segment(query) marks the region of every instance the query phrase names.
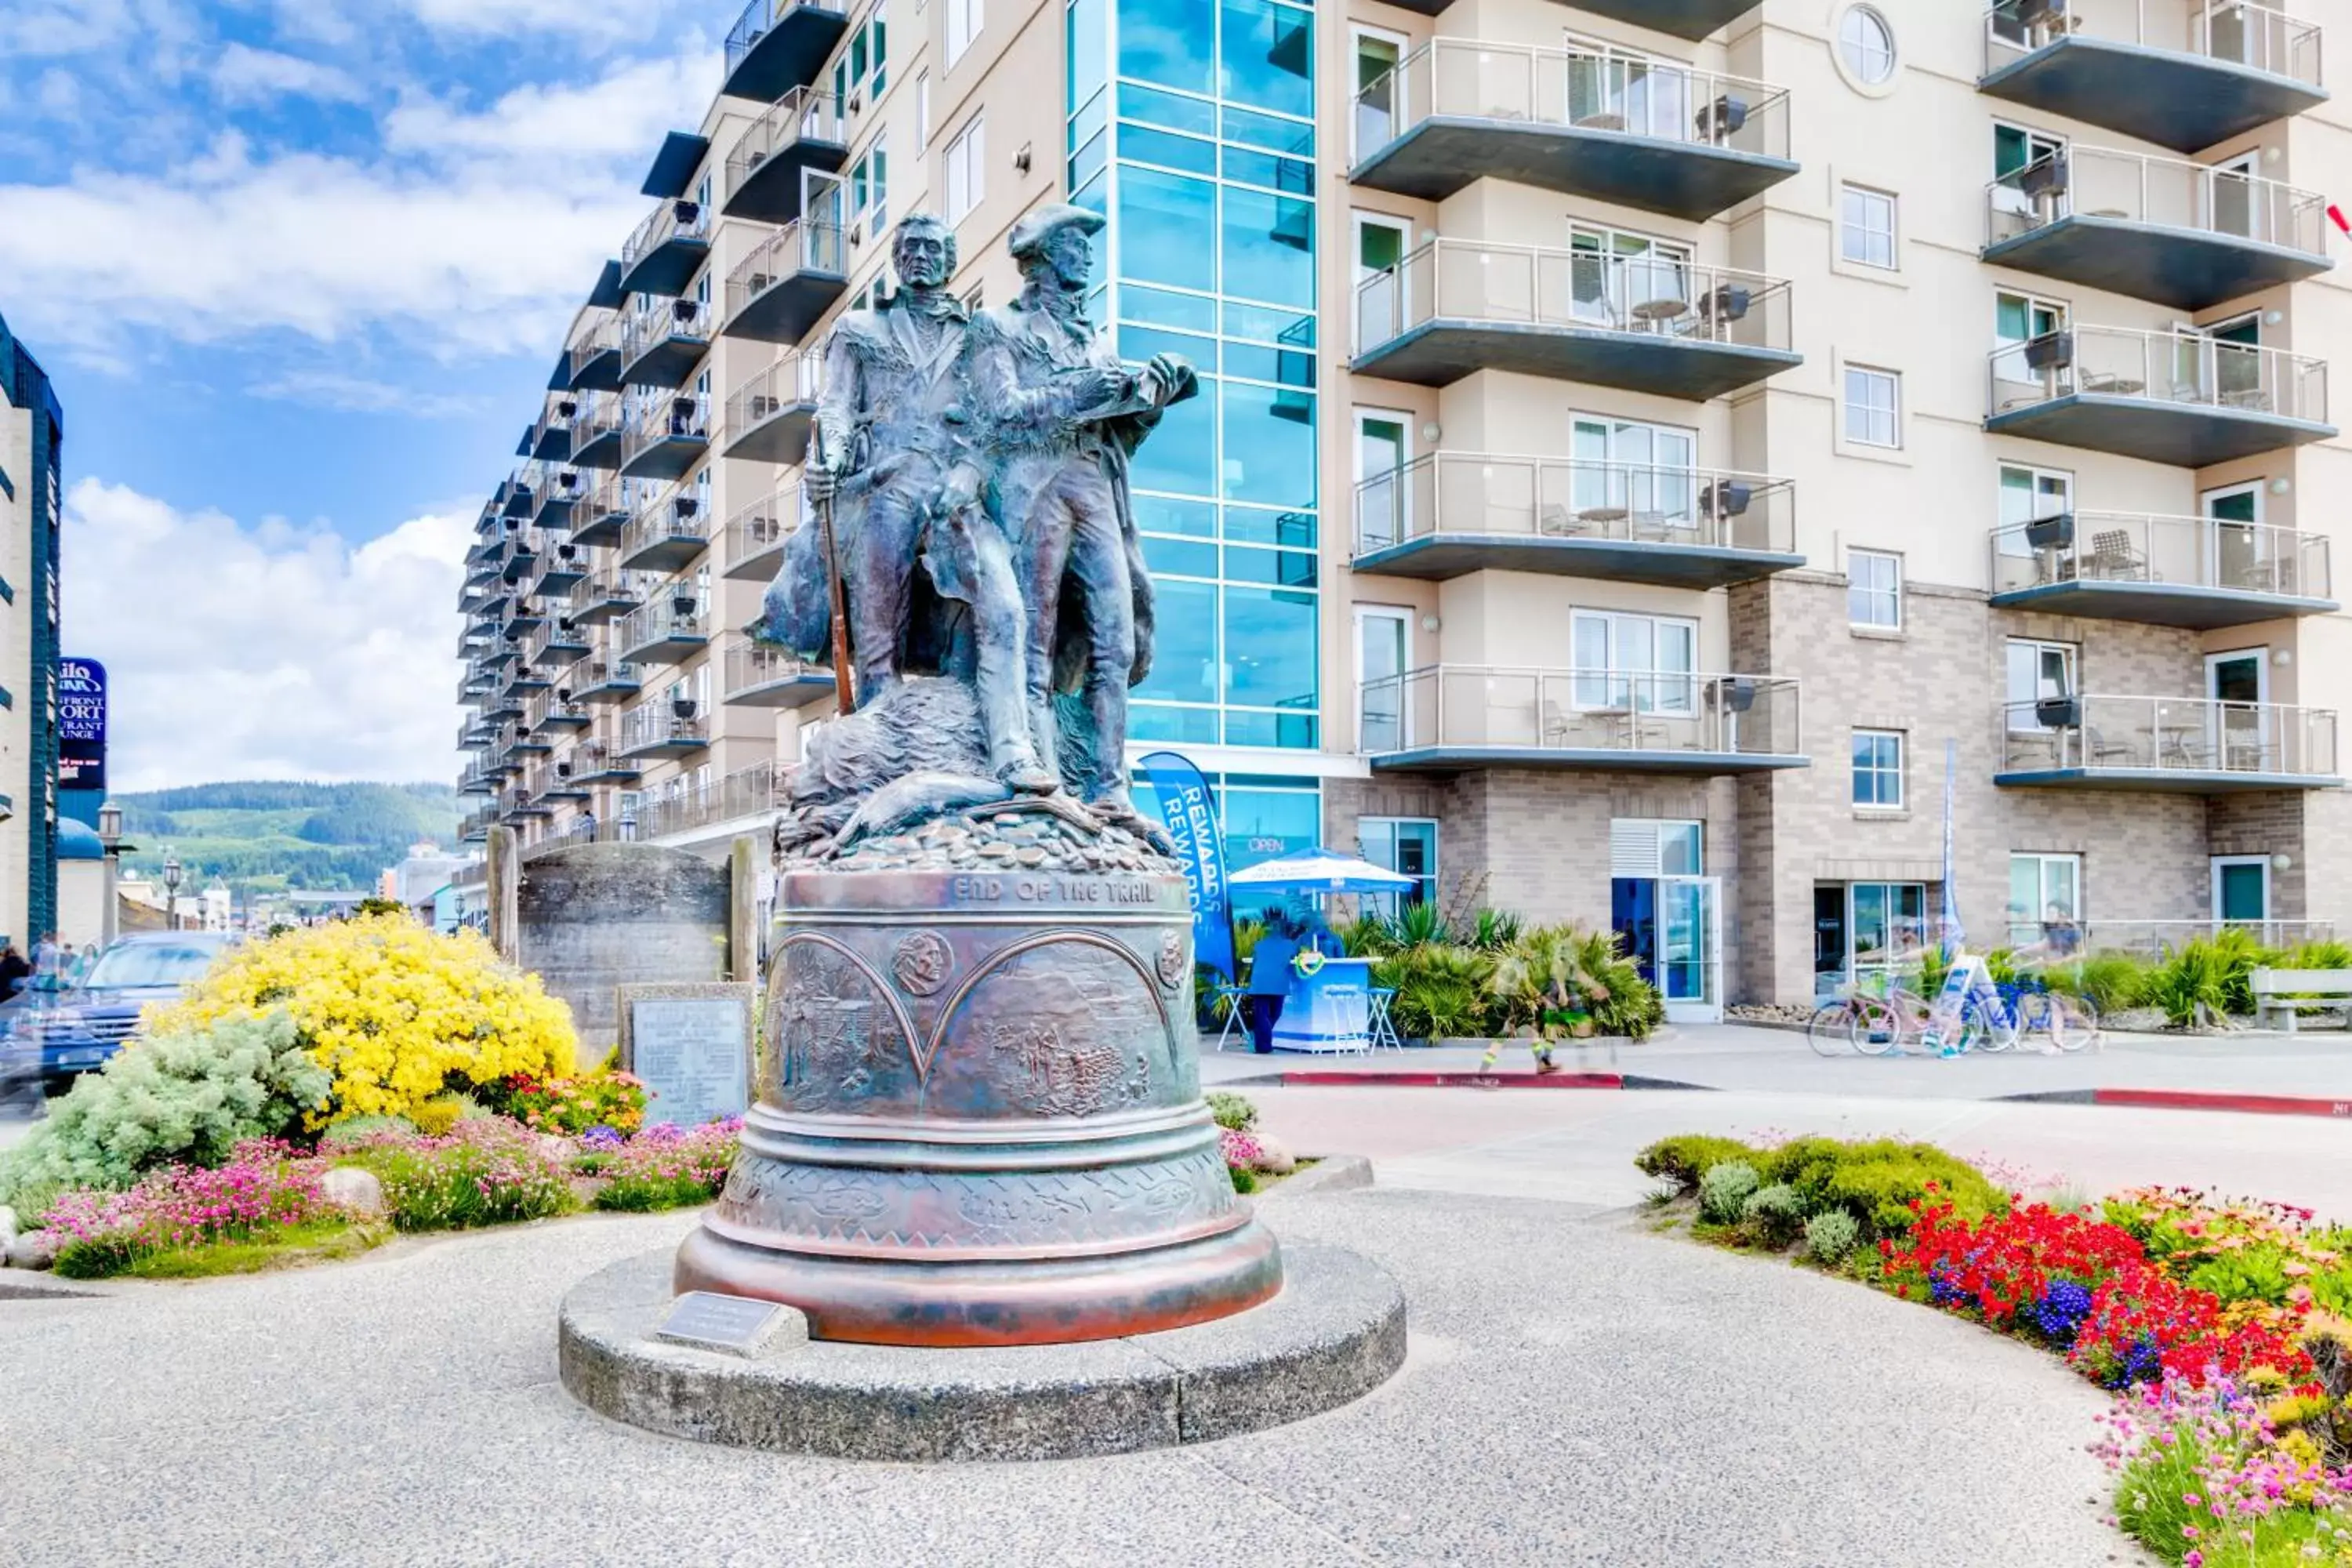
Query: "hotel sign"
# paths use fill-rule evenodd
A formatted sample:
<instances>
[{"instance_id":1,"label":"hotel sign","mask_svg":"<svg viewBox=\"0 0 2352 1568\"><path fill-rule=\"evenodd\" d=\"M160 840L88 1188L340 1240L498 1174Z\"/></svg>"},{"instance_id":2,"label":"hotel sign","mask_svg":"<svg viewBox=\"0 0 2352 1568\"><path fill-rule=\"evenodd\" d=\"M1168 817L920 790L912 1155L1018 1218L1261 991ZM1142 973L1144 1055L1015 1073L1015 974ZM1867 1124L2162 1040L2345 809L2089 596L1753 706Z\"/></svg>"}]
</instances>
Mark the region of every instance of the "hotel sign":
<instances>
[{"instance_id":1,"label":"hotel sign","mask_svg":"<svg viewBox=\"0 0 2352 1568\"><path fill-rule=\"evenodd\" d=\"M59 660L57 700L59 743L58 786L62 790L106 790L107 679L104 667L97 661L68 658Z\"/></svg>"}]
</instances>

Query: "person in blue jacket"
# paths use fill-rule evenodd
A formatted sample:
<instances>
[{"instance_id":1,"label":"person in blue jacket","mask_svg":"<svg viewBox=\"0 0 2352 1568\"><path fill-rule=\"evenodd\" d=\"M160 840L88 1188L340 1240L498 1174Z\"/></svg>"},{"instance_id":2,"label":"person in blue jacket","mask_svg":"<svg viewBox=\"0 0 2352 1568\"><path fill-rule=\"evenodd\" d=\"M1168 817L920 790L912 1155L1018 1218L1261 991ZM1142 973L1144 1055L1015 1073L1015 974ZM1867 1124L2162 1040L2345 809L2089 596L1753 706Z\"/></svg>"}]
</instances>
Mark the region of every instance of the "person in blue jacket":
<instances>
[{"instance_id":1,"label":"person in blue jacket","mask_svg":"<svg viewBox=\"0 0 2352 1568\"><path fill-rule=\"evenodd\" d=\"M1301 946L1299 925L1290 910L1279 906L1266 912L1265 929L1252 952L1248 984L1249 1018L1255 1051L1270 1055L1274 1030L1291 983L1294 960Z\"/></svg>"}]
</instances>

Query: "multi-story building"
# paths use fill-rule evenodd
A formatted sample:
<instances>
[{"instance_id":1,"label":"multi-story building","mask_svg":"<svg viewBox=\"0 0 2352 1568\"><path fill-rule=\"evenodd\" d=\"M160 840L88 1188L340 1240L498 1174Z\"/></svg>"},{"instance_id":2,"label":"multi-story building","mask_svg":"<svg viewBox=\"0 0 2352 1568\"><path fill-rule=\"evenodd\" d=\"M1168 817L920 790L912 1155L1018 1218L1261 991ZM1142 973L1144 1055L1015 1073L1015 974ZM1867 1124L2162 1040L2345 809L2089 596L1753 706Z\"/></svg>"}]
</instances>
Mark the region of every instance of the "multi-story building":
<instances>
[{"instance_id":1,"label":"multi-story building","mask_svg":"<svg viewBox=\"0 0 2352 1568\"><path fill-rule=\"evenodd\" d=\"M827 682L734 641L791 527L818 342L835 311L882 289L888 225L920 207L956 224L963 293L993 300L1013 288L1003 235L1037 201L1075 199L1108 215L1097 312L1130 357L1184 353L1202 380L1138 456L1136 518L1160 593L1158 658L1134 705L1135 749L1181 748L1215 777L1236 859L1328 840L1416 873L1428 894L1620 930L1686 1017L1739 1000L1801 1001L1918 938L1941 905L1948 755L1954 901L1979 945L2034 941L2060 919L2120 942L2234 921L2315 925L2352 860L2335 724L2346 651L2329 559L2335 510L2352 481L2328 407L2328 353L2347 313L2316 184L2352 150L2322 67L2345 33L2268 5L2194 0L943 0L897 13L759 1L733 34L723 89L697 133L669 139L646 186L656 208L591 298L524 454L528 466L485 514L467 650L484 762L468 781L541 833L615 823L683 838L754 816ZM562 422L610 444L603 468L551 445ZM533 525L558 489L579 492L562 533Z\"/></svg>"},{"instance_id":2,"label":"multi-story building","mask_svg":"<svg viewBox=\"0 0 2352 1568\"><path fill-rule=\"evenodd\" d=\"M32 943L58 923L58 683L63 416L50 381L30 353L0 319L0 934L29 954Z\"/></svg>"}]
</instances>

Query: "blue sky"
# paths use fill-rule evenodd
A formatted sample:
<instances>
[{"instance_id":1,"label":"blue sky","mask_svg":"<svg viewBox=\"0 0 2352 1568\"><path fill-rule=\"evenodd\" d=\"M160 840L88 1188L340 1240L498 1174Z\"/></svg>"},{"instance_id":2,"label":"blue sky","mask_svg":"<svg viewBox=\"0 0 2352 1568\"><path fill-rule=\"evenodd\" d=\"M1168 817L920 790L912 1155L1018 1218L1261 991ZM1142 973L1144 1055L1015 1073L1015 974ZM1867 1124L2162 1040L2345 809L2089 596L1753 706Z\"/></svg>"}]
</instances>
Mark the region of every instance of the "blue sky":
<instances>
[{"instance_id":1,"label":"blue sky","mask_svg":"<svg viewBox=\"0 0 2352 1568\"><path fill-rule=\"evenodd\" d=\"M650 205L635 192L663 131L696 123L718 79L718 42L734 17L722 0L0 0L0 311L56 377L67 415L66 644L110 667L118 788L239 776L444 778L455 773L456 561L480 500L509 469L569 322L597 271Z\"/></svg>"}]
</instances>

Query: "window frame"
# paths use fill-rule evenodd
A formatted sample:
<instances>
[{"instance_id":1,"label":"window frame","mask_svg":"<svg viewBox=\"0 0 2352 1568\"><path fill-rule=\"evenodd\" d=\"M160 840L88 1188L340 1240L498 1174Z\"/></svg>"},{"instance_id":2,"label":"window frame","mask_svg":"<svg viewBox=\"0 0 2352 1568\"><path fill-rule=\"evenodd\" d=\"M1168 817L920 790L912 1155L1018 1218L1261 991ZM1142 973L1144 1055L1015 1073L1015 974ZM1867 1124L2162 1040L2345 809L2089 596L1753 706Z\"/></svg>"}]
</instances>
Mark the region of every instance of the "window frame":
<instances>
[{"instance_id":1,"label":"window frame","mask_svg":"<svg viewBox=\"0 0 2352 1568\"><path fill-rule=\"evenodd\" d=\"M1839 428L1843 444L1877 452L1904 450L1902 373L1885 367L1848 362L1842 363ZM1855 432L1853 421L1858 408L1872 421L1874 430L1880 411L1874 405L1858 405L1854 397L1856 377L1882 379L1890 391L1891 404L1885 411L1890 439L1881 441Z\"/></svg>"},{"instance_id":2,"label":"window frame","mask_svg":"<svg viewBox=\"0 0 2352 1568\"><path fill-rule=\"evenodd\" d=\"M1849 628L1878 633L1900 633L1906 629L1905 600L1907 573L1902 552L1851 546L1847 552L1847 609ZM1857 618L1856 612L1857 595L1873 599L1884 596L1891 600L1893 617L1890 621ZM1892 586L1881 586L1874 582L1866 585L1858 581L1854 567L1857 561L1890 564L1893 572Z\"/></svg>"},{"instance_id":3,"label":"window frame","mask_svg":"<svg viewBox=\"0 0 2352 1568\"><path fill-rule=\"evenodd\" d=\"M2011 636L2004 638L2003 709L2008 733L2038 734L2050 732L2032 709L2042 696L2079 696L2082 691L2080 645L2054 639ZM2034 655L2033 691L2021 697L2015 689L2013 656L2018 649L2030 649ZM2063 676L2060 690L2049 694L2041 691L2043 657L2055 652L2060 658Z\"/></svg>"},{"instance_id":4,"label":"window frame","mask_svg":"<svg viewBox=\"0 0 2352 1568\"><path fill-rule=\"evenodd\" d=\"M949 140L943 149L942 196L947 222L957 226L985 199L985 132L984 111L975 111Z\"/></svg>"},{"instance_id":5,"label":"window frame","mask_svg":"<svg viewBox=\"0 0 2352 1568\"><path fill-rule=\"evenodd\" d=\"M930 72L926 68L918 73L913 82L915 155L919 157L927 153L931 143L931 121Z\"/></svg>"},{"instance_id":6,"label":"window frame","mask_svg":"<svg viewBox=\"0 0 2352 1568\"><path fill-rule=\"evenodd\" d=\"M1358 850L1366 860L1395 872L1401 828L1426 828L1429 861L1426 872L1397 874L1415 877L1418 886L1412 891L1365 895L1361 901L1366 910L1390 914L1412 902L1436 904L1442 867L1442 824L1437 817L1366 816L1357 818ZM1382 859L1366 841L1365 829L1371 827L1386 829L1387 859Z\"/></svg>"},{"instance_id":7,"label":"window frame","mask_svg":"<svg viewBox=\"0 0 2352 1568\"><path fill-rule=\"evenodd\" d=\"M1622 611L1580 606L1570 609L1570 707L1579 711L1636 711L1659 717L1685 718L1696 716L1702 647L1698 619L1646 611ZM1620 662L1620 632L1637 622L1648 627L1651 653L1647 668ZM1660 629L1668 627L1687 636L1690 658L1688 669L1662 669L1658 657ZM1607 662L1595 668L1579 663L1575 652L1581 626L1597 623L1603 626ZM1652 705L1644 707L1632 683L1636 678L1648 677ZM1676 681L1680 682L1679 700L1670 704L1658 699ZM1590 696L1597 681L1602 696ZM1622 700L1616 688L1621 680L1624 687Z\"/></svg>"},{"instance_id":8,"label":"window frame","mask_svg":"<svg viewBox=\"0 0 2352 1568\"><path fill-rule=\"evenodd\" d=\"M1907 811L1907 736L1900 730L1856 727L1850 733L1850 804L1858 811L1880 813ZM1891 763L1878 749L1881 743L1892 743ZM1869 789L1873 798L1864 799L1865 778L1874 781ZM1866 743L1872 747L1872 756L1866 761L1863 752ZM1885 794L1891 780L1892 799Z\"/></svg>"},{"instance_id":9,"label":"window frame","mask_svg":"<svg viewBox=\"0 0 2352 1568\"><path fill-rule=\"evenodd\" d=\"M1898 193L1847 180L1840 184L1839 258L1844 264L1884 271L1900 270L1900 219ZM1865 229L1858 231L1850 219L1848 202L1856 197L1883 205L1885 218L1885 260L1877 260L1867 255L1855 255L1849 246L1850 237L1860 231L1867 240L1874 237L1874 231Z\"/></svg>"},{"instance_id":10,"label":"window frame","mask_svg":"<svg viewBox=\"0 0 2352 1568\"><path fill-rule=\"evenodd\" d=\"M945 22L945 62L950 68L961 58L985 29L985 0L947 0Z\"/></svg>"},{"instance_id":11,"label":"window frame","mask_svg":"<svg viewBox=\"0 0 2352 1568\"><path fill-rule=\"evenodd\" d=\"M1876 6L1861 3L1848 6L1838 19L1835 55L1845 73L1860 85L1869 89L1882 89L1891 83L1900 64L1900 50L1892 23ZM1855 23L1875 26L1879 43L1870 50L1873 54L1884 52L1884 67L1874 74L1864 61L1854 58L1853 53L1863 51L1864 45L1849 36Z\"/></svg>"},{"instance_id":12,"label":"window frame","mask_svg":"<svg viewBox=\"0 0 2352 1568\"><path fill-rule=\"evenodd\" d=\"M2072 881L2070 918L2078 928L2087 929L2087 896L2084 856L2079 852L2011 851L2009 856L2010 894L2014 895L2017 886L2017 874L2022 863L2031 862L2035 866L2036 897L2021 921L2013 915L2008 923L2011 947L2030 945L2040 941L2046 918L2044 911L2051 902L2050 868L2055 863L2070 867Z\"/></svg>"}]
</instances>

